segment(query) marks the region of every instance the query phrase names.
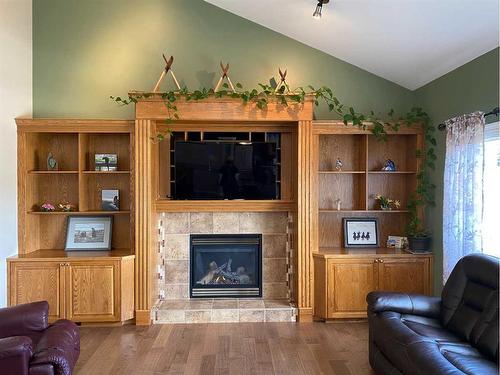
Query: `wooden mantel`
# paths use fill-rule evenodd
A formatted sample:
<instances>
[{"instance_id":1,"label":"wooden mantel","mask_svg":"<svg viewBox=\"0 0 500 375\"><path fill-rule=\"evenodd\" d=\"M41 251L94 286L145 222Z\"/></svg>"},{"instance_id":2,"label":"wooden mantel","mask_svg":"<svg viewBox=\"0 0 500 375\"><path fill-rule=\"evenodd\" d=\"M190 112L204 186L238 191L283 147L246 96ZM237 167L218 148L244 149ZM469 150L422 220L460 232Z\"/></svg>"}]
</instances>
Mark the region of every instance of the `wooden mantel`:
<instances>
[{"instance_id":1,"label":"wooden mantel","mask_svg":"<svg viewBox=\"0 0 500 375\"><path fill-rule=\"evenodd\" d=\"M209 98L198 101L186 101L183 97L175 102L180 123L206 123L207 130L214 123L231 123L237 126L257 127L262 124L269 123L286 126L295 126L297 138L296 167L296 200L287 204L285 208L290 209L294 217L294 229L293 238L295 262L295 301L299 310L299 320L312 320L313 265L310 232L311 218L311 181L313 177L311 160L313 105L312 95L302 103L291 103L287 106L271 101L265 110L260 110L253 101L245 104L239 99L227 98ZM136 280L136 324L143 325L150 324L150 313L154 299L153 290L155 274L154 256L156 248L156 228L155 185L157 168L153 150L155 135L158 127L170 116L160 94L150 93L148 98L140 98L136 104L135 133L135 173L134 180L135 186ZM139 92L130 92L132 96L145 93Z\"/></svg>"}]
</instances>

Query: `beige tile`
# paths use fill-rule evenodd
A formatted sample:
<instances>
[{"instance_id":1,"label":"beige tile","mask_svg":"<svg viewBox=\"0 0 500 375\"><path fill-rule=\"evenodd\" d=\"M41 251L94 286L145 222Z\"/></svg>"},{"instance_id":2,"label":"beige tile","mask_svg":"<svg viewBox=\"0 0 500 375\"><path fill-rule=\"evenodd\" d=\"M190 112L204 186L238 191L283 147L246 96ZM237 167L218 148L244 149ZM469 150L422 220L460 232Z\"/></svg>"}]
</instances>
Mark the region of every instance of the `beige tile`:
<instances>
[{"instance_id":1,"label":"beige tile","mask_svg":"<svg viewBox=\"0 0 500 375\"><path fill-rule=\"evenodd\" d=\"M286 299L282 299L280 300L264 300L264 302L266 309L273 308L279 308L283 309L284 308L291 308L289 301Z\"/></svg>"},{"instance_id":2,"label":"beige tile","mask_svg":"<svg viewBox=\"0 0 500 375\"><path fill-rule=\"evenodd\" d=\"M280 282L286 282L286 259L280 259L268 258L263 260L263 283Z\"/></svg>"},{"instance_id":3,"label":"beige tile","mask_svg":"<svg viewBox=\"0 0 500 375\"><path fill-rule=\"evenodd\" d=\"M186 310L208 310L212 309L213 305L213 300L209 299L189 299L185 307Z\"/></svg>"},{"instance_id":4,"label":"beige tile","mask_svg":"<svg viewBox=\"0 0 500 375\"><path fill-rule=\"evenodd\" d=\"M276 233L274 234L286 233L287 223L287 217L286 213L256 212L239 213L240 232L243 233Z\"/></svg>"},{"instance_id":5,"label":"beige tile","mask_svg":"<svg viewBox=\"0 0 500 375\"><path fill-rule=\"evenodd\" d=\"M165 259L170 260L189 260L189 234L166 234L165 237Z\"/></svg>"},{"instance_id":6,"label":"beige tile","mask_svg":"<svg viewBox=\"0 0 500 375\"><path fill-rule=\"evenodd\" d=\"M183 310L187 304L187 300L166 300L161 303L159 310Z\"/></svg>"},{"instance_id":7,"label":"beige tile","mask_svg":"<svg viewBox=\"0 0 500 375\"><path fill-rule=\"evenodd\" d=\"M157 323L185 323L185 311L183 310L158 310L157 313Z\"/></svg>"},{"instance_id":8,"label":"beige tile","mask_svg":"<svg viewBox=\"0 0 500 375\"><path fill-rule=\"evenodd\" d=\"M286 284L287 283L263 283L263 295L264 299L285 299L289 296L287 296L288 288Z\"/></svg>"},{"instance_id":9,"label":"beige tile","mask_svg":"<svg viewBox=\"0 0 500 375\"><path fill-rule=\"evenodd\" d=\"M265 321L268 322L291 322L293 316L292 309L280 310L272 310L274 309L268 310L266 308L265 315Z\"/></svg>"},{"instance_id":10,"label":"beige tile","mask_svg":"<svg viewBox=\"0 0 500 375\"><path fill-rule=\"evenodd\" d=\"M286 258L286 252L287 234L263 234L263 258Z\"/></svg>"},{"instance_id":11,"label":"beige tile","mask_svg":"<svg viewBox=\"0 0 500 375\"><path fill-rule=\"evenodd\" d=\"M213 305L213 309L237 309L238 307L238 300L236 299L230 299L226 300L214 299Z\"/></svg>"},{"instance_id":12,"label":"beige tile","mask_svg":"<svg viewBox=\"0 0 500 375\"><path fill-rule=\"evenodd\" d=\"M213 233L213 213L190 213L190 233L196 234L197 233Z\"/></svg>"},{"instance_id":13,"label":"beige tile","mask_svg":"<svg viewBox=\"0 0 500 375\"><path fill-rule=\"evenodd\" d=\"M193 311L185 311L185 322L188 323L207 323L211 321L211 310L195 310Z\"/></svg>"},{"instance_id":14,"label":"beige tile","mask_svg":"<svg viewBox=\"0 0 500 375\"><path fill-rule=\"evenodd\" d=\"M239 233L240 230L239 225L238 217L238 213L226 212L221 212L217 213L213 213L213 233Z\"/></svg>"},{"instance_id":15,"label":"beige tile","mask_svg":"<svg viewBox=\"0 0 500 375\"><path fill-rule=\"evenodd\" d=\"M188 299L189 297L189 284L165 284L163 288L165 291L165 300L176 299L174 300L181 299Z\"/></svg>"},{"instance_id":16,"label":"beige tile","mask_svg":"<svg viewBox=\"0 0 500 375\"><path fill-rule=\"evenodd\" d=\"M239 312L239 321L242 322L263 322L265 318L264 311L263 309L261 310L240 309Z\"/></svg>"},{"instance_id":17,"label":"beige tile","mask_svg":"<svg viewBox=\"0 0 500 375\"><path fill-rule=\"evenodd\" d=\"M166 234L189 234L189 213L165 213L165 217L163 219L163 227Z\"/></svg>"},{"instance_id":18,"label":"beige tile","mask_svg":"<svg viewBox=\"0 0 500 375\"><path fill-rule=\"evenodd\" d=\"M211 322L221 322L219 323L228 322L238 322L239 320L239 313L237 309L213 309L212 311Z\"/></svg>"},{"instance_id":19,"label":"beige tile","mask_svg":"<svg viewBox=\"0 0 500 375\"><path fill-rule=\"evenodd\" d=\"M189 278L188 277L189 273L188 269L189 265L188 266L189 261L185 260L165 260L165 284L185 284L189 282Z\"/></svg>"},{"instance_id":20,"label":"beige tile","mask_svg":"<svg viewBox=\"0 0 500 375\"><path fill-rule=\"evenodd\" d=\"M261 309L265 307L264 301L261 299L239 299L238 303L240 309Z\"/></svg>"}]
</instances>

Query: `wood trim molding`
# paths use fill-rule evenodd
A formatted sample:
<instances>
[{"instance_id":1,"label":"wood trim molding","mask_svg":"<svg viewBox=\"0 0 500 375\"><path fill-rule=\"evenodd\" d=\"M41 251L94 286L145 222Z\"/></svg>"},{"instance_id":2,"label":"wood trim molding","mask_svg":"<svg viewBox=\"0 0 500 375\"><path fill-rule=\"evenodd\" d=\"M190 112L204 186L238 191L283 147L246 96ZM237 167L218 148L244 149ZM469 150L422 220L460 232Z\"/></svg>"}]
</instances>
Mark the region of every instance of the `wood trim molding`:
<instances>
[{"instance_id":1,"label":"wood trim molding","mask_svg":"<svg viewBox=\"0 0 500 375\"><path fill-rule=\"evenodd\" d=\"M156 201L155 208L157 212L233 212L287 212L295 210L295 201L283 201L279 200L273 201L262 200L242 201L189 201L181 201L161 199Z\"/></svg>"},{"instance_id":2,"label":"wood trim molding","mask_svg":"<svg viewBox=\"0 0 500 375\"><path fill-rule=\"evenodd\" d=\"M313 111L313 97L307 97L303 103L291 103L287 106L280 104L276 101L271 100L268 104L267 109L260 110L253 101L246 104L242 103L241 99L225 98L216 98L214 97L198 101L188 101L184 98L179 98L175 103L179 117L184 121L264 121L292 121L311 120ZM169 117L168 110L164 104L160 94L152 94L148 99L139 99L136 105L136 119L164 120Z\"/></svg>"},{"instance_id":3,"label":"wood trim molding","mask_svg":"<svg viewBox=\"0 0 500 375\"><path fill-rule=\"evenodd\" d=\"M151 311L149 310L136 310L135 313L135 324L138 325L146 326L151 324Z\"/></svg>"},{"instance_id":4,"label":"wood trim molding","mask_svg":"<svg viewBox=\"0 0 500 375\"><path fill-rule=\"evenodd\" d=\"M18 131L31 132L51 132L62 133L66 132L75 133L123 133L125 132L134 133L134 120L99 119L44 119L38 118L34 119L30 118L16 118L15 120L17 125Z\"/></svg>"}]
</instances>

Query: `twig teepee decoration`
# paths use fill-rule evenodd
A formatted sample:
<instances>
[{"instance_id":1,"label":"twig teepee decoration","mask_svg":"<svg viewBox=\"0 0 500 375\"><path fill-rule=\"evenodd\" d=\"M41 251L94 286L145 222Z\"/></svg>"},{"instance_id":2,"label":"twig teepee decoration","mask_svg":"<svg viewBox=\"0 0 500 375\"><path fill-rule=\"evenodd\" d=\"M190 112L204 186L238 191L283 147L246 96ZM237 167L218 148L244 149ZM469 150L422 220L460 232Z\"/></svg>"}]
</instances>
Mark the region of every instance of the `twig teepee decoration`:
<instances>
[{"instance_id":1,"label":"twig teepee decoration","mask_svg":"<svg viewBox=\"0 0 500 375\"><path fill-rule=\"evenodd\" d=\"M285 69L283 73L281 70L281 68L279 68L280 81L278 85L276 87L275 92L278 92L283 85L284 87L283 92L285 91L290 92L290 90L288 84L287 85L286 80L287 70Z\"/></svg>"},{"instance_id":2,"label":"twig teepee decoration","mask_svg":"<svg viewBox=\"0 0 500 375\"><path fill-rule=\"evenodd\" d=\"M236 92L236 91L227 73L228 73L229 67L229 62L224 68L224 66L221 60L220 64L222 71L222 75L219 80L217 84L214 89L214 92L217 92L224 78L226 78L233 93Z\"/></svg>"},{"instance_id":3,"label":"twig teepee decoration","mask_svg":"<svg viewBox=\"0 0 500 375\"><path fill-rule=\"evenodd\" d=\"M171 67L174 59L172 55L167 61L167 59L163 53L163 60L164 59L166 64L164 69L161 74L153 90L153 92L157 92L161 83L164 78L166 74L170 73L176 86L178 90L182 90L179 84Z\"/></svg>"}]
</instances>

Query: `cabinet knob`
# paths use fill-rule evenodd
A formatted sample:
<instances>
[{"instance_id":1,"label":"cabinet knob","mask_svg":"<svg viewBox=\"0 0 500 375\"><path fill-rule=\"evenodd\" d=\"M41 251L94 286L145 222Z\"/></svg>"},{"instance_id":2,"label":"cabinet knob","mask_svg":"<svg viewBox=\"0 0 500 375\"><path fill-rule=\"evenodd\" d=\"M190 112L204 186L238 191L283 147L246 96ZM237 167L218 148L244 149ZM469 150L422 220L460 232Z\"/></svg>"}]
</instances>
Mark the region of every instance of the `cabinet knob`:
<instances>
[{"instance_id":1,"label":"cabinet knob","mask_svg":"<svg viewBox=\"0 0 500 375\"><path fill-rule=\"evenodd\" d=\"M374 263L378 263L379 261L379 259L375 259L374 262Z\"/></svg>"},{"instance_id":2,"label":"cabinet knob","mask_svg":"<svg viewBox=\"0 0 500 375\"><path fill-rule=\"evenodd\" d=\"M382 263L385 261L383 259L379 259L379 262Z\"/></svg>"}]
</instances>

